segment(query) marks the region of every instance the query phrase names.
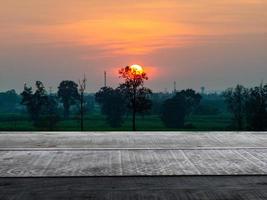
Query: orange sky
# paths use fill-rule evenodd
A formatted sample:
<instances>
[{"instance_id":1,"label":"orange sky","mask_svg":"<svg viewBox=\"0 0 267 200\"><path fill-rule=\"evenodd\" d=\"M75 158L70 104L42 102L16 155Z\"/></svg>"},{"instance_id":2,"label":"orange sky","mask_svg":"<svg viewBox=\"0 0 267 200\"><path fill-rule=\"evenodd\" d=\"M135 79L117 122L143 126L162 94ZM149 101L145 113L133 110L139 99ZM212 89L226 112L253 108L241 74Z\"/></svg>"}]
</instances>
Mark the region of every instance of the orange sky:
<instances>
[{"instance_id":1,"label":"orange sky","mask_svg":"<svg viewBox=\"0 0 267 200\"><path fill-rule=\"evenodd\" d=\"M191 87L198 88L203 85L210 88L219 89L238 83L257 83L267 75L266 58L263 53L266 48L267 18L267 0L166 0L145 0L141 1L125 0L89 0L28 0L24 1L12 0L0 0L0 67L0 83L3 88L21 88L22 82L40 79L54 86L62 79L77 79L85 72L91 82L90 90L95 91L101 84L103 70L108 70L110 83L114 85L118 82L115 71L118 67L135 63L144 65L150 73L151 79L149 83L151 87L160 90L171 87L171 80L177 80L179 87ZM15 82L9 79L15 77Z\"/></svg>"}]
</instances>

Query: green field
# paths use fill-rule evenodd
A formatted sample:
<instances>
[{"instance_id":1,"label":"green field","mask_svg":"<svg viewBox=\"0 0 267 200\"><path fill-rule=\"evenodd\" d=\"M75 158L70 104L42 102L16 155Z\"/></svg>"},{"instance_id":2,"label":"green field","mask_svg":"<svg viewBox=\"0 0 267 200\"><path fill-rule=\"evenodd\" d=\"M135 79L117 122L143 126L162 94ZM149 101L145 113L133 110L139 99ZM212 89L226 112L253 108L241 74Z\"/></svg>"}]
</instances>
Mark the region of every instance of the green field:
<instances>
[{"instance_id":1,"label":"green field","mask_svg":"<svg viewBox=\"0 0 267 200\"><path fill-rule=\"evenodd\" d=\"M231 116L228 114L222 114L218 115L192 115L186 120L186 124L190 124L190 127L181 129L170 129L165 127L161 121L159 116L155 115L148 115L144 117L138 116L137 119L137 130L144 131L170 131L174 130L189 131L221 131L228 130L231 122ZM39 129L35 128L29 120L26 114L0 114L0 131L45 131L45 129ZM131 130L131 117L125 119L123 126L119 128L111 128L105 121L105 116L98 114L92 114L85 117L84 129L87 131L126 131ZM54 131L79 131L80 129L79 121L73 117L68 120L63 120L58 123Z\"/></svg>"}]
</instances>

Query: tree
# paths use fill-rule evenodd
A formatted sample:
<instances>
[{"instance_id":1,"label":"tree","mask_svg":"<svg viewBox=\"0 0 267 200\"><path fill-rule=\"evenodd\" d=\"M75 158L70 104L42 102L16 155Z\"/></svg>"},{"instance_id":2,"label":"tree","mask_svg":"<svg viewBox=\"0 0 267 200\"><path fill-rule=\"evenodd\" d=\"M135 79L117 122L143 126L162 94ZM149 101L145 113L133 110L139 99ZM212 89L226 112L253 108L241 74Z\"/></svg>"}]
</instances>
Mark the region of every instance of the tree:
<instances>
[{"instance_id":1,"label":"tree","mask_svg":"<svg viewBox=\"0 0 267 200\"><path fill-rule=\"evenodd\" d=\"M36 127L51 131L53 131L60 120L58 103L57 98L57 97L51 94L51 95L48 96L48 100L47 103L41 113L39 118L36 122L35 125Z\"/></svg>"},{"instance_id":2,"label":"tree","mask_svg":"<svg viewBox=\"0 0 267 200\"><path fill-rule=\"evenodd\" d=\"M24 86L24 90L21 94L22 98L22 100L21 104L26 106L28 112L32 120L36 123L40 116L40 114L44 109L48 101L47 95L44 87L41 81L36 81L36 90L33 94L32 87L27 87L26 83Z\"/></svg>"},{"instance_id":3,"label":"tree","mask_svg":"<svg viewBox=\"0 0 267 200\"><path fill-rule=\"evenodd\" d=\"M47 110L44 117L44 126L49 128L50 131L55 130L53 129L57 126L56 125L60 120L59 109L59 105L58 100L56 94L52 94L48 95L48 99Z\"/></svg>"},{"instance_id":4,"label":"tree","mask_svg":"<svg viewBox=\"0 0 267 200\"><path fill-rule=\"evenodd\" d=\"M164 101L162 107L161 119L166 127L173 128L180 128L184 126L184 119L186 115L186 109L185 102L185 98L180 95L177 95L176 98L171 98Z\"/></svg>"},{"instance_id":5,"label":"tree","mask_svg":"<svg viewBox=\"0 0 267 200\"><path fill-rule=\"evenodd\" d=\"M17 105L20 104L21 99L20 98L20 97L16 92L14 89L4 92L0 92L0 112L7 112L12 113L17 111Z\"/></svg>"},{"instance_id":6,"label":"tree","mask_svg":"<svg viewBox=\"0 0 267 200\"><path fill-rule=\"evenodd\" d=\"M123 122L123 118L126 110L125 99L123 95L119 89L114 89L110 87L102 87L96 94L95 96L96 102L100 104L101 106L101 112L106 116L106 120L108 124L112 127L119 127L121 126Z\"/></svg>"},{"instance_id":7,"label":"tree","mask_svg":"<svg viewBox=\"0 0 267 200\"><path fill-rule=\"evenodd\" d=\"M246 104L246 116L248 127L249 130L260 131L267 130L267 85L263 86L262 83L259 87L251 88L248 92Z\"/></svg>"},{"instance_id":8,"label":"tree","mask_svg":"<svg viewBox=\"0 0 267 200\"><path fill-rule=\"evenodd\" d=\"M166 127L173 128L180 128L184 127L185 117L190 114L191 114L194 109L199 103L201 99L201 95L197 93L193 90L191 89L187 89L176 93L173 97L168 99L163 102L162 108L161 119L165 125Z\"/></svg>"},{"instance_id":9,"label":"tree","mask_svg":"<svg viewBox=\"0 0 267 200\"><path fill-rule=\"evenodd\" d=\"M238 85L234 88L230 88L225 91L223 95L229 111L233 114L233 123L237 130L243 130L244 128L245 116L246 112L245 107L247 99L248 92L246 88L241 85Z\"/></svg>"},{"instance_id":10,"label":"tree","mask_svg":"<svg viewBox=\"0 0 267 200\"><path fill-rule=\"evenodd\" d=\"M151 110L152 106L152 99L151 101L152 90L148 88L142 87L137 90L136 101L136 112L142 115L143 116Z\"/></svg>"},{"instance_id":11,"label":"tree","mask_svg":"<svg viewBox=\"0 0 267 200\"><path fill-rule=\"evenodd\" d=\"M84 94L86 88L86 84L87 80L84 74L84 77L82 81L79 81L79 86L80 96L79 101L80 99L80 128L82 132L84 129L84 115L85 109Z\"/></svg>"},{"instance_id":12,"label":"tree","mask_svg":"<svg viewBox=\"0 0 267 200\"><path fill-rule=\"evenodd\" d=\"M197 94L194 90L190 89L186 89L188 90L182 90L179 94L179 91L176 95L182 94L180 95L184 96L186 105L186 113L187 115L192 113L194 109L195 109L198 104L199 106L200 101L202 97L198 92Z\"/></svg>"},{"instance_id":13,"label":"tree","mask_svg":"<svg viewBox=\"0 0 267 200\"><path fill-rule=\"evenodd\" d=\"M34 126L40 128L47 128L50 130L52 130L58 121L59 119L57 110L58 108L56 99L51 96L48 96L44 86L42 82L38 81L36 81L36 89L34 93L33 92L31 87L27 87L26 83L24 86L24 90L21 94L22 98L22 100L21 104L26 106L28 114L29 114Z\"/></svg>"},{"instance_id":14,"label":"tree","mask_svg":"<svg viewBox=\"0 0 267 200\"><path fill-rule=\"evenodd\" d=\"M58 88L58 96L60 100L63 104L64 110L64 117L66 118L70 117L69 116L70 107L75 104L78 99L79 101L78 85L74 81L66 80L61 82Z\"/></svg>"},{"instance_id":15,"label":"tree","mask_svg":"<svg viewBox=\"0 0 267 200\"><path fill-rule=\"evenodd\" d=\"M120 69L119 72L120 78L124 79L124 83L120 84L119 89L124 96L126 100L128 109L132 110L132 130L135 131L136 129L136 113L142 113L150 109L152 104L150 100L149 99L150 94L152 93L150 89L144 87L144 81L149 79L148 78L146 74L143 70L133 68L133 66L130 67L128 66L125 67Z\"/></svg>"}]
</instances>

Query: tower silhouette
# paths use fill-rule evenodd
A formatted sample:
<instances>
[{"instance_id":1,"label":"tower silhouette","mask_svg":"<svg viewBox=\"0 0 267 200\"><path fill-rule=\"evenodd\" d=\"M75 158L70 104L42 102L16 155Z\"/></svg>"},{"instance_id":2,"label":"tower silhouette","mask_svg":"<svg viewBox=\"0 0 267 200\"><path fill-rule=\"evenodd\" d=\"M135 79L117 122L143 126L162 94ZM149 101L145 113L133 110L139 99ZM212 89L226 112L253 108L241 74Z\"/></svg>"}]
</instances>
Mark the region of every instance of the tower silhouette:
<instances>
[{"instance_id":1,"label":"tower silhouette","mask_svg":"<svg viewBox=\"0 0 267 200\"><path fill-rule=\"evenodd\" d=\"M104 73L104 87L107 87L107 74L105 70Z\"/></svg>"},{"instance_id":2,"label":"tower silhouette","mask_svg":"<svg viewBox=\"0 0 267 200\"><path fill-rule=\"evenodd\" d=\"M201 94L204 94L205 92L205 87L203 86L199 89L201 89Z\"/></svg>"},{"instance_id":3,"label":"tower silhouette","mask_svg":"<svg viewBox=\"0 0 267 200\"><path fill-rule=\"evenodd\" d=\"M176 85L176 81L174 81L173 86L173 93L176 93L177 92Z\"/></svg>"}]
</instances>

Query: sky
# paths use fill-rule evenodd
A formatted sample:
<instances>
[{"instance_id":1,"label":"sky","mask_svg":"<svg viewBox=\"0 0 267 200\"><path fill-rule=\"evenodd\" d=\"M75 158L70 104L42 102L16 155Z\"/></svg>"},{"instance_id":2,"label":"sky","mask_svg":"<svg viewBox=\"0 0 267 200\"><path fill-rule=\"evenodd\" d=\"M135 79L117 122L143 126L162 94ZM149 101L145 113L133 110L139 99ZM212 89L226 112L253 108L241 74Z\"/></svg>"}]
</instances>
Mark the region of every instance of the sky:
<instances>
[{"instance_id":1,"label":"sky","mask_svg":"<svg viewBox=\"0 0 267 200\"><path fill-rule=\"evenodd\" d=\"M262 81L267 83L267 0L261 0L130 0L23 0L0 0L0 90L2 91L13 88L21 92L24 82L32 86L35 80L41 80L46 87L52 87L55 92L60 80L71 80L78 81L85 73L88 80L87 92L94 92L103 86L103 74L106 70L108 85L115 87L121 81L118 77L118 70L122 67L134 64L142 65L150 78L145 84L155 91L172 90L174 81L177 81L177 89L192 88L197 90L204 85L208 91L221 90L240 84L247 86L259 85Z\"/></svg>"}]
</instances>

